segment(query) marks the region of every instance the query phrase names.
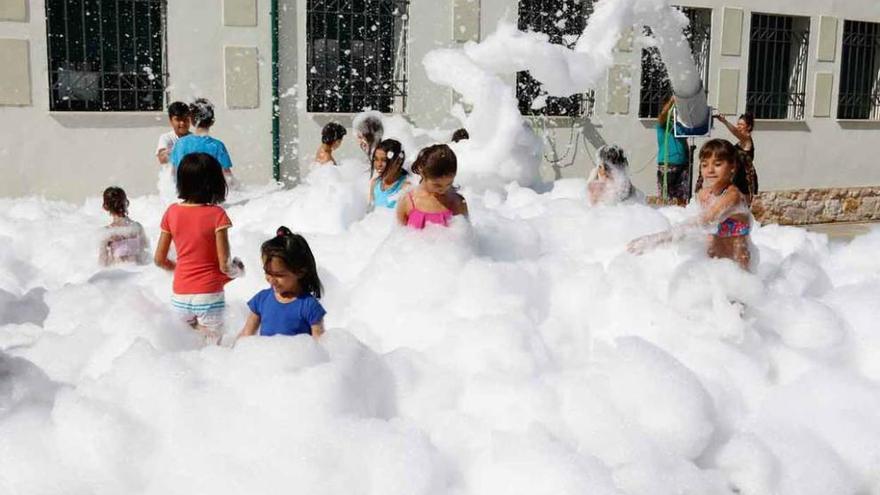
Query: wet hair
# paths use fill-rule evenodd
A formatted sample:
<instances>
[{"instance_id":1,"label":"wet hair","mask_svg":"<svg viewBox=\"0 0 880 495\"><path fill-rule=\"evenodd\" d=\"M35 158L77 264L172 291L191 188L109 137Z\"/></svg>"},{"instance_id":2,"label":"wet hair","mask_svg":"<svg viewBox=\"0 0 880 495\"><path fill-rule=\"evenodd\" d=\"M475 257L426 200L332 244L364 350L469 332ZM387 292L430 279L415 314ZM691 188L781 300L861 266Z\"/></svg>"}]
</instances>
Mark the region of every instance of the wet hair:
<instances>
[{"instance_id":1,"label":"wet hair","mask_svg":"<svg viewBox=\"0 0 880 495\"><path fill-rule=\"evenodd\" d=\"M732 182L745 196L750 194L749 183L743 156L732 143L724 139L711 139L703 144L699 152L699 161L715 158L724 161L728 161L733 163L735 168L734 175ZM697 193L702 187L702 181L698 181Z\"/></svg>"},{"instance_id":2,"label":"wet hair","mask_svg":"<svg viewBox=\"0 0 880 495\"><path fill-rule=\"evenodd\" d=\"M127 216L127 209L129 205L129 201L125 192L121 187L112 186L105 189L103 193L103 207L109 212L114 215L122 217Z\"/></svg>"},{"instance_id":3,"label":"wet hair","mask_svg":"<svg viewBox=\"0 0 880 495\"><path fill-rule=\"evenodd\" d=\"M347 132L343 126L336 122L330 122L322 128L321 142L329 145L343 138Z\"/></svg>"},{"instance_id":4,"label":"wet hair","mask_svg":"<svg viewBox=\"0 0 880 495\"><path fill-rule=\"evenodd\" d=\"M405 160L405 153L400 142L393 139L387 139L382 141L378 144L373 152L371 159L371 164L375 162L375 155L377 150L383 150L386 154L387 165L379 176L383 180L392 168L388 165L394 164L403 175L407 175L407 171L403 167ZM371 166L371 178L375 168Z\"/></svg>"},{"instance_id":5,"label":"wet hair","mask_svg":"<svg viewBox=\"0 0 880 495\"><path fill-rule=\"evenodd\" d=\"M600 164L605 164L614 166L619 169L625 169L628 165L628 161L624 151L619 145L603 145L597 152Z\"/></svg>"},{"instance_id":6,"label":"wet hair","mask_svg":"<svg viewBox=\"0 0 880 495\"><path fill-rule=\"evenodd\" d=\"M214 109L214 105L208 100L204 98L198 98L189 106L190 114L194 125L198 128L209 128L215 123Z\"/></svg>"},{"instance_id":7,"label":"wet hair","mask_svg":"<svg viewBox=\"0 0 880 495\"><path fill-rule=\"evenodd\" d=\"M225 201L228 189L221 165L214 157L206 153L191 153L184 156L177 170L177 187L178 197L186 202L200 204L218 204Z\"/></svg>"},{"instance_id":8,"label":"wet hair","mask_svg":"<svg viewBox=\"0 0 880 495\"><path fill-rule=\"evenodd\" d=\"M276 232L276 236L264 242L261 246L261 255L263 262L264 270L267 270L271 259L277 258L292 272L297 276L299 284L303 292L310 294L317 298L321 297L323 288L317 272L316 261L308 244L304 237L290 231L286 226L280 226Z\"/></svg>"},{"instance_id":9,"label":"wet hair","mask_svg":"<svg viewBox=\"0 0 880 495\"><path fill-rule=\"evenodd\" d=\"M186 103L179 101L175 101L169 105L167 110L169 118L176 117L182 118L190 116L190 107Z\"/></svg>"},{"instance_id":10,"label":"wet hair","mask_svg":"<svg viewBox=\"0 0 880 495\"><path fill-rule=\"evenodd\" d=\"M354 124L357 131L369 145L368 156L372 156L373 152L378 144L382 140L384 133L384 128L380 116L375 112L364 114L361 118L360 116L355 118Z\"/></svg>"},{"instance_id":11,"label":"wet hair","mask_svg":"<svg viewBox=\"0 0 880 495\"><path fill-rule=\"evenodd\" d=\"M422 178L437 178L457 175L457 159L455 154L449 146L445 144L436 144L423 149L419 153L412 167L413 172L422 176Z\"/></svg>"},{"instance_id":12,"label":"wet hair","mask_svg":"<svg viewBox=\"0 0 880 495\"><path fill-rule=\"evenodd\" d=\"M457 142L469 139L469 134L467 130L463 128L456 130L452 135L451 142Z\"/></svg>"},{"instance_id":13,"label":"wet hair","mask_svg":"<svg viewBox=\"0 0 880 495\"><path fill-rule=\"evenodd\" d=\"M739 116L739 120L743 120L746 124L750 132L751 131L752 131L754 127L754 115L748 112L744 113Z\"/></svg>"}]
</instances>

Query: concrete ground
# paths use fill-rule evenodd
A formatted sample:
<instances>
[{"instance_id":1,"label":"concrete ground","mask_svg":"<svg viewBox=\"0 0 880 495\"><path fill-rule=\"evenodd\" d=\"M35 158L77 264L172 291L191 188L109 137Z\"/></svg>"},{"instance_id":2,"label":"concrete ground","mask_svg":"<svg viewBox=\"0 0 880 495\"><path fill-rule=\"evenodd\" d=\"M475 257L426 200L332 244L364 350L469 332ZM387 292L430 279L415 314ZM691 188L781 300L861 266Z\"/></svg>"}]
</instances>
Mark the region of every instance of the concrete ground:
<instances>
[{"instance_id":1,"label":"concrete ground","mask_svg":"<svg viewBox=\"0 0 880 495\"><path fill-rule=\"evenodd\" d=\"M854 237L868 233L873 226L880 226L880 223L844 223L815 224L803 226L808 230L828 235L830 240L848 241L853 239Z\"/></svg>"}]
</instances>

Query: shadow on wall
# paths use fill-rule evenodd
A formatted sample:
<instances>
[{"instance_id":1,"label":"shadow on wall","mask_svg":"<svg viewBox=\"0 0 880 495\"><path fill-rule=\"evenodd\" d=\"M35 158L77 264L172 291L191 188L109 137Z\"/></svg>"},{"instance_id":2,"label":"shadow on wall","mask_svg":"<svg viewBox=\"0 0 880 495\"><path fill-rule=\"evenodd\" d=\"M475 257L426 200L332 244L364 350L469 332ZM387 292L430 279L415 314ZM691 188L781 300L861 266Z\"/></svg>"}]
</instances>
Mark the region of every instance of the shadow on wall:
<instances>
[{"instance_id":1,"label":"shadow on wall","mask_svg":"<svg viewBox=\"0 0 880 495\"><path fill-rule=\"evenodd\" d=\"M51 112L50 116L63 127L68 128L146 128L161 126L167 127L167 116L161 112L138 113L133 112Z\"/></svg>"}]
</instances>

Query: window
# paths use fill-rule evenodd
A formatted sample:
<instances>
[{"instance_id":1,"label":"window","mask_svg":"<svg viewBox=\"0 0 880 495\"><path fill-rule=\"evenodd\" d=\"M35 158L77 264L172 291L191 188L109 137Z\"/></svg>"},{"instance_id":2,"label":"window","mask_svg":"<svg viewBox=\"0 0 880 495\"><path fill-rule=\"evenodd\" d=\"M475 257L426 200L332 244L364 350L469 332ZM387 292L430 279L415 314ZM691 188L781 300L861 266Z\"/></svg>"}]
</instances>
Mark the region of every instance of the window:
<instances>
[{"instance_id":1,"label":"window","mask_svg":"<svg viewBox=\"0 0 880 495\"><path fill-rule=\"evenodd\" d=\"M404 111L406 100L406 61L408 0L307 0L307 92L308 96L307 111L313 112L349 113L372 109L383 112Z\"/></svg>"},{"instance_id":2,"label":"window","mask_svg":"<svg viewBox=\"0 0 880 495\"><path fill-rule=\"evenodd\" d=\"M841 82L839 95L837 119L863 119L880 120L880 23L862 22L846 20L844 26L842 48Z\"/></svg>"},{"instance_id":3,"label":"window","mask_svg":"<svg viewBox=\"0 0 880 495\"><path fill-rule=\"evenodd\" d=\"M759 119L786 119L799 120L804 118L809 29L809 18L761 14L752 14L750 38L749 64L746 103L746 110Z\"/></svg>"},{"instance_id":4,"label":"window","mask_svg":"<svg viewBox=\"0 0 880 495\"><path fill-rule=\"evenodd\" d=\"M663 104L672 93L672 88L665 65L660 57L659 51L655 46L641 50L641 84L639 108L639 118L655 118L659 115ZM689 18L689 25L683 32L688 41L705 90L708 88L710 40L711 24L711 9L682 7L682 12ZM651 35L651 29L646 27L645 36Z\"/></svg>"},{"instance_id":5,"label":"window","mask_svg":"<svg viewBox=\"0 0 880 495\"><path fill-rule=\"evenodd\" d=\"M47 37L51 111L155 111L163 109L166 78L164 57L166 0L46 0Z\"/></svg>"},{"instance_id":6,"label":"window","mask_svg":"<svg viewBox=\"0 0 880 495\"><path fill-rule=\"evenodd\" d=\"M518 28L523 31L532 31L547 34L551 43L561 44L570 48L574 46L586 26L586 22L593 9L593 0L519 0ZM528 72L518 72L517 77L517 94L520 112L524 115L579 116L589 112L592 107L593 93L579 94L568 97L548 97L538 81L531 77Z\"/></svg>"}]
</instances>

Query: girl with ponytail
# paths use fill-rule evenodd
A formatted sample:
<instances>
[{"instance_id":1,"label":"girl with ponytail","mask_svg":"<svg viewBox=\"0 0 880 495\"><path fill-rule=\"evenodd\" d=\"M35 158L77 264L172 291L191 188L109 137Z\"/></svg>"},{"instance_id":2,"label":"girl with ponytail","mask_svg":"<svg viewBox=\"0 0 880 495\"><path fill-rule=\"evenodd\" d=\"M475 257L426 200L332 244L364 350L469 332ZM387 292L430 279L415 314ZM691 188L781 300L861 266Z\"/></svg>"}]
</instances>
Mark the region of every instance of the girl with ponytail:
<instances>
[{"instance_id":1,"label":"girl with ponytail","mask_svg":"<svg viewBox=\"0 0 880 495\"><path fill-rule=\"evenodd\" d=\"M322 294L322 286L317 272L315 259L307 242L301 235L292 232L286 227L282 226L277 229L276 236L264 242L261 247L261 254L265 276L271 287L259 292L247 303L251 313L238 337L253 336L259 331L260 336L309 334L314 338L318 338L324 332L323 319L326 312L318 300Z\"/></svg>"}]
</instances>

